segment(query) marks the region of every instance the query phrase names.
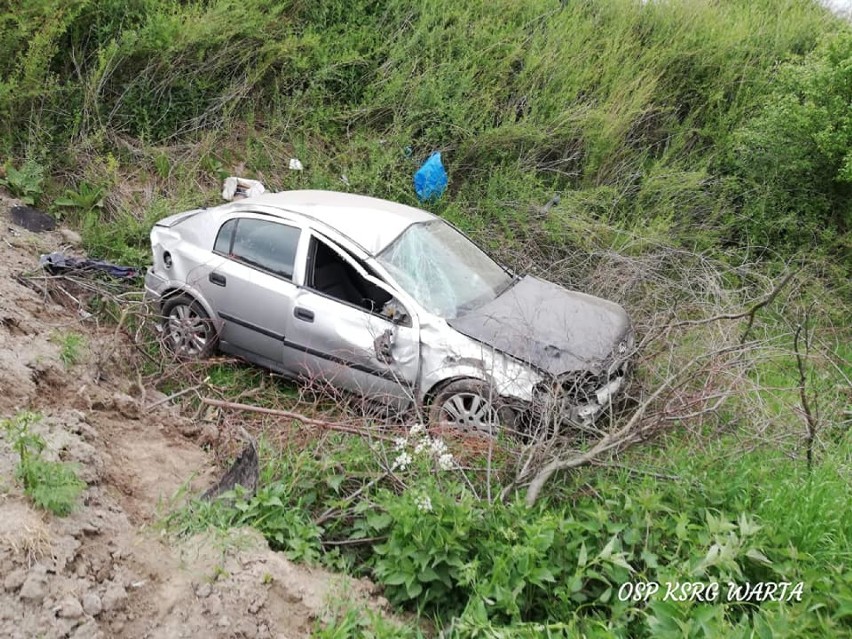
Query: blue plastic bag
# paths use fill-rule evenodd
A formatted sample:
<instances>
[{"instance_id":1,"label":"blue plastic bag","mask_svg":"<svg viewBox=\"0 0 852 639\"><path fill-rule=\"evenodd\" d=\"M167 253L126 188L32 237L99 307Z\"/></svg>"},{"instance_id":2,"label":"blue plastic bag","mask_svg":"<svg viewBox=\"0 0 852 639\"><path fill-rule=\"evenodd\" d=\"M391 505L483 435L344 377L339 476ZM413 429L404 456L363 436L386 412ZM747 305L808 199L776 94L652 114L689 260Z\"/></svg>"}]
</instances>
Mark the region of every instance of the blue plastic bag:
<instances>
[{"instance_id":1,"label":"blue plastic bag","mask_svg":"<svg viewBox=\"0 0 852 639\"><path fill-rule=\"evenodd\" d=\"M446 189L448 181L448 177L441 160L441 152L434 152L423 164L414 175L414 183L416 194L421 201L439 198L443 194Z\"/></svg>"}]
</instances>

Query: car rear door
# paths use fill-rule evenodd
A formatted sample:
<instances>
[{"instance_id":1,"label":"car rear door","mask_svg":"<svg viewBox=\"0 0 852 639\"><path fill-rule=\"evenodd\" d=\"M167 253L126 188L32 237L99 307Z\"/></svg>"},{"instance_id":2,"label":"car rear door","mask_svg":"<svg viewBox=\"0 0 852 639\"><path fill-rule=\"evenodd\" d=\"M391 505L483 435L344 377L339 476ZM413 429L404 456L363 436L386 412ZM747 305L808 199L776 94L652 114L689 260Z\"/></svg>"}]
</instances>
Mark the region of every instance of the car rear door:
<instances>
[{"instance_id":1,"label":"car rear door","mask_svg":"<svg viewBox=\"0 0 852 639\"><path fill-rule=\"evenodd\" d=\"M299 223L264 216L245 214L226 221L219 230L214 249L214 257L204 268L196 271L196 283L222 321L221 346L224 351L240 353L244 351L271 368L286 373L297 373L287 368L286 362L293 359L285 357L285 336L297 289L293 280L295 267L304 233Z\"/></svg>"}]
</instances>

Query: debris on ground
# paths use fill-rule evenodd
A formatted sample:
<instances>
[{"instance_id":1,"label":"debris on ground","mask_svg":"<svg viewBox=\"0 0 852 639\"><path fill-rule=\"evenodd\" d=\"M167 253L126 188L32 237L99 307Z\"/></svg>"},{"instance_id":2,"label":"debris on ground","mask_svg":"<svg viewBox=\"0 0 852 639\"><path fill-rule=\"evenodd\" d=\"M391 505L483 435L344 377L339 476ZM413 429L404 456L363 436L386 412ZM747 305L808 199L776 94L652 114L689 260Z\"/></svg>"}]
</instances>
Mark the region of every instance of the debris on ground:
<instances>
[{"instance_id":1,"label":"debris on ground","mask_svg":"<svg viewBox=\"0 0 852 639\"><path fill-rule=\"evenodd\" d=\"M255 495L259 476L259 460L256 440L245 432L245 436L248 441L242 452L233 463L224 476L220 478L217 482L203 493L202 499L211 500L240 486L246 491L244 496L249 499Z\"/></svg>"},{"instance_id":2,"label":"debris on ground","mask_svg":"<svg viewBox=\"0 0 852 639\"><path fill-rule=\"evenodd\" d=\"M414 175L414 183L416 194L421 201L425 201L440 198L446 189L448 182L447 174L442 163L440 152L434 152L429 157L417 171Z\"/></svg>"},{"instance_id":3,"label":"debris on ground","mask_svg":"<svg viewBox=\"0 0 852 639\"><path fill-rule=\"evenodd\" d=\"M10 216L13 223L30 231L38 233L55 230L57 224L55 218L48 214L33 207L26 205L17 205L10 208Z\"/></svg>"},{"instance_id":4,"label":"debris on ground","mask_svg":"<svg viewBox=\"0 0 852 639\"><path fill-rule=\"evenodd\" d=\"M230 201L259 195L265 192L265 187L260 181L244 178L231 176L225 179L223 185L222 198L227 201Z\"/></svg>"},{"instance_id":5,"label":"debris on ground","mask_svg":"<svg viewBox=\"0 0 852 639\"><path fill-rule=\"evenodd\" d=\"M41 254L39 264L44 270L53 275L66 274L104 273L112 277L122 279L131 279L140 275L142 271L141 267L122 266L101 260L94 260L87 258L69 256L62 252L54 252L47 254Z\"/></svg>"}]
</instances>

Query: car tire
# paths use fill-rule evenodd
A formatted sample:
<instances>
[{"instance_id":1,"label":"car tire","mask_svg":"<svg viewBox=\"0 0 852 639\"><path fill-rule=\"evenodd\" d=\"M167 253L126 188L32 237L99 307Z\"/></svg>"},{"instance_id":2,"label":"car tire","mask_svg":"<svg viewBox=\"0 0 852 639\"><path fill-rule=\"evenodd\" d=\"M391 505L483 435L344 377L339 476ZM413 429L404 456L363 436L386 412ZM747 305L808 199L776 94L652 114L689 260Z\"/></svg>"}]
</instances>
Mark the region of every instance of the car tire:
<instances>
[{"instance_id":1,"label":"car tire","mask_svg":"<svg viewBox=\"0 0 852 639\"><path fill-rule=\"evenodd\" d=\"M218 346L218 334L212 320L200 303L188 295L182 294L167 298L162 307L162 319L161 326L164 345L172 354L181 359L203 359L213 354Z\"/></svg>"},{"instance_id":2,"label":"car tire","mask_svg":"<svg viewBox=\"0 0 852 639\"><path fill-rule=\"evenodd\" d=\"M429 406L429 419L431 423L446 423L467 432L489 435L496 435L497 431L515 429L517 422L517 412L494 394L493 389L487 384L479 380L463 379L450 382L439 389L434 395Z\"/></svg>"}]
</instances>

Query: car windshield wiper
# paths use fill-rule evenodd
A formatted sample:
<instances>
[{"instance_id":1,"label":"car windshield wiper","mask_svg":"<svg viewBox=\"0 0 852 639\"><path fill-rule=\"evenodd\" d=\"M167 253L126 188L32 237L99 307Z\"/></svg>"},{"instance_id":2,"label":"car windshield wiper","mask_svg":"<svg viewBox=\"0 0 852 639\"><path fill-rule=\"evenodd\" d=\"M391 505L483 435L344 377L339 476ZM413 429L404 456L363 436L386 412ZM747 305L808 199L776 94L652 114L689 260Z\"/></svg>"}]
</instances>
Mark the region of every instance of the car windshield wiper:
<instances>
[{"instance_id":1,"label":"car windshield wiper","mask_svg":"<svg viewBox=\"0 0 852 639\"><path fill-rule=\"evenodd\" d=\"M494 297L488 296L483 296L476 298L458 306L456 310L458 316L475 309L497 298L515 285L518 281L522 280L522 276L515 274L510 281L509 281L495 293Z\"/></svg>"},{"instance_id":2,"label":"car windshield wiper","mask_svg":"<svg viewBox=\"0 0 852 639\"><path fill-rule=\"evenodd\" d=\"M511 288L518 282L522 279L522 276L518 274L513 274L511 280L508 282L497 292L495 297L499 297Z\"/></svg>"}]
</instances>

